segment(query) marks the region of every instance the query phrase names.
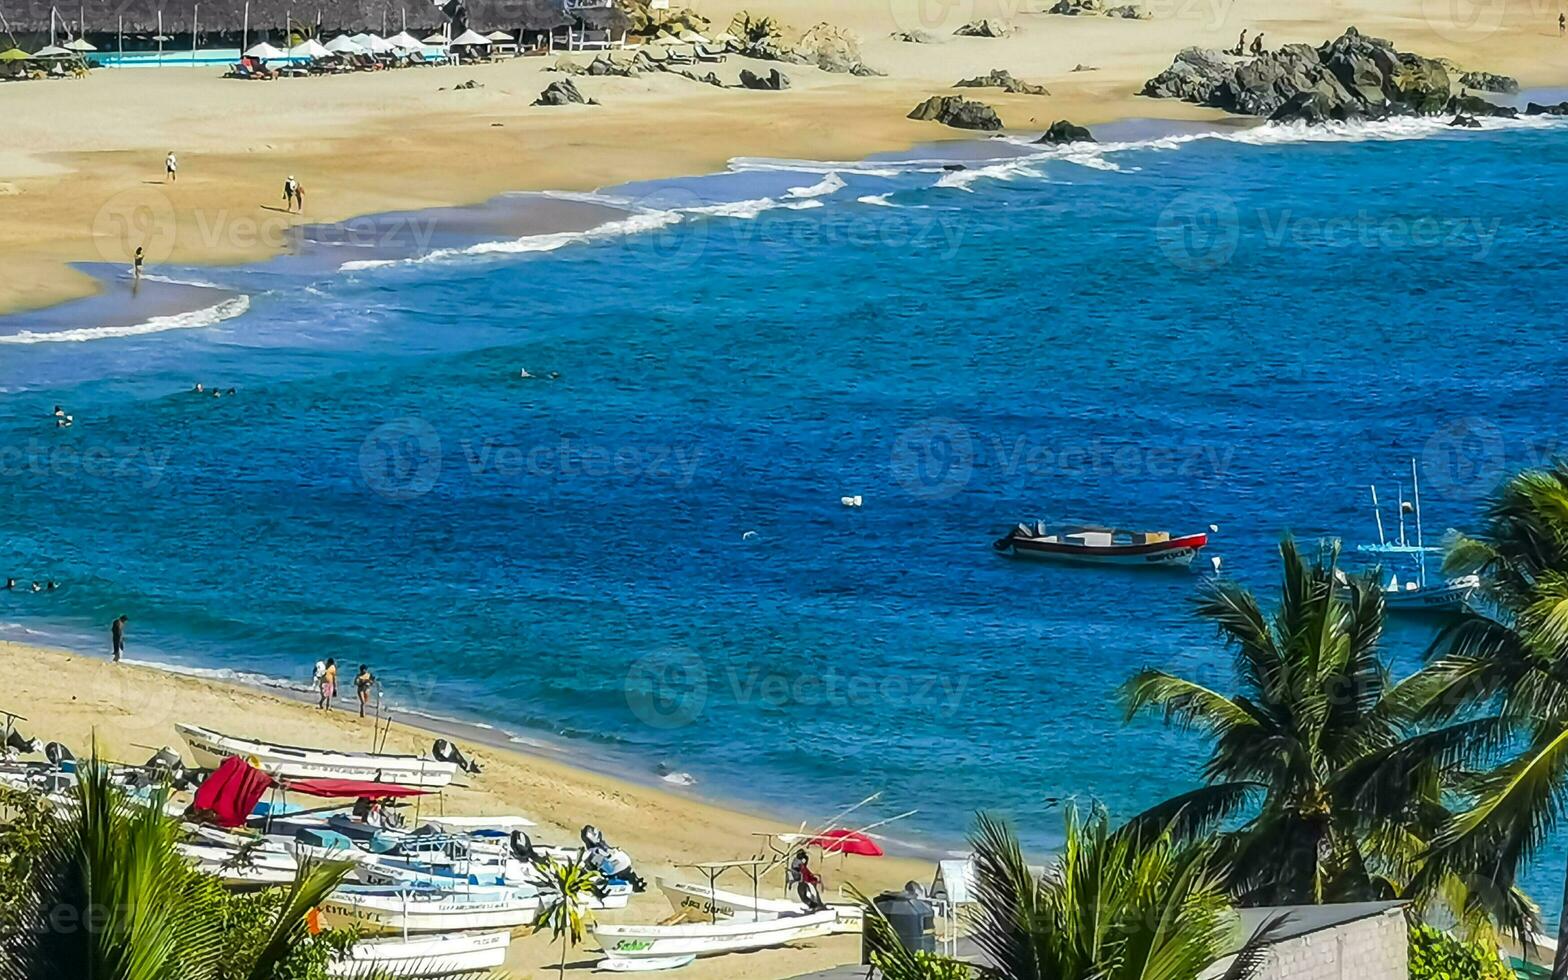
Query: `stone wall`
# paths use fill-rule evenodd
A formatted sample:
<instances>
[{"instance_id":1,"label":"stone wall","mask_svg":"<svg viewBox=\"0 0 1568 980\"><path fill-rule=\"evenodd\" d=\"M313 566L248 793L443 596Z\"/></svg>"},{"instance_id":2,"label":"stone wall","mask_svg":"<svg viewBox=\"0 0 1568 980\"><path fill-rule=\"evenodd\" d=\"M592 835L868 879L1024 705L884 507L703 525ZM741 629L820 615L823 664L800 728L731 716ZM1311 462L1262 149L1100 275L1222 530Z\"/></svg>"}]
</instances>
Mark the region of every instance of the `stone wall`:
<instances>
[{"instance_id":1,"label":"stone wall","mask_svg":"<svg viewBox=\"0 0 1568 980\"><path fill-rule=\"evenodd\" d=\"M1408 929L1404 914L1397 908L1381 914L1336 928L1319 931L1280 942L1271 948L1269 964L1258 980L1408 980Z\"/></svg>"}]
</instances>

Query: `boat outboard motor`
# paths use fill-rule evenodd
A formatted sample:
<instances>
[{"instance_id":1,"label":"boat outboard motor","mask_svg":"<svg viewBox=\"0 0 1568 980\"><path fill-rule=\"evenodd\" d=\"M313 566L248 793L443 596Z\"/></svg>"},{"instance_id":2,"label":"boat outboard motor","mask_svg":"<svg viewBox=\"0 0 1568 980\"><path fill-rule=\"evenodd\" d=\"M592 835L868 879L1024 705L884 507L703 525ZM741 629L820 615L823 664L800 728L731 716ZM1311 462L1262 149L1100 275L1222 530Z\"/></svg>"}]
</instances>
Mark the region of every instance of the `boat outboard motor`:
<instances>
[{"instance_id":1,"label":"boat outboard motor","mask_svg":"<svg viewBox=\"0 0 1568 980\"><path fill-rule=\"evenodd\" d=\"M827 908L826 903L822 900L820 888L822 880L809 868L809 857L804 848L796 851L790 862L786 875L786 888L794 887L800 900L811 911L821 911Z\"/></svg>"},{"instance_id":2,"label":"boat outboard motor","mask_svg":"<svg viewBox=\"0 0 1568 980\"><path fill-rule=\"evenodd\" d=\"M4 744L7 756L32 754L38 751L42 747L37 740L23 736L19 730L12 729L7 736Z\"/></svg>"},{"instance_id":3,"label":"boat outboard motor","mask_svg":"<svg viewBox=\"0 0 1568 980\"><path fill-rule=\"evenodd\" d=\"M581 838L585 846L584 863L602 873L606 878L622 880L630 884L636 894L646 891L646 882L634 871L631 858L625 851L614 848L607 843L602 833L594 825L585 825L581 832Z\"/></svg>"},{"instance_id":4,"label":"boat outboard motor","mask_svg":"<svg viewBox=\"0 0 1568 980\"><path fill-rule=\"evenodd\" d=\"M59 742L49 742L44 747L44 753L49 762L57 768L63 768L66 763L71 763L75 761L75 756L69 749Z\"/></svg>"},{"instance_id":5,"label":"boat outboard motor","mask_svg":"<svg viewBox=\"0 0 1568 980\"><path fill-rule=\"evenodd\" d=\"M510 835L509 842L511 854L519 861L528 864L538 865L544 861L544 857L534 846L528 834L520 830L514 830Z\"/></svg>"},{"instance_id":6,"label":"boat outboard motor","mask_svg":"<svg viewBox=\"0 0 1568 980\"><path fill-rule=\"evenodd\" d=\"M455 764L463 772L474 774L481 772L481 768L476 761L468 759L454 744L445 739L437 739L432 748L432 755L436 760Z\"/></svg>"}]
</instances>

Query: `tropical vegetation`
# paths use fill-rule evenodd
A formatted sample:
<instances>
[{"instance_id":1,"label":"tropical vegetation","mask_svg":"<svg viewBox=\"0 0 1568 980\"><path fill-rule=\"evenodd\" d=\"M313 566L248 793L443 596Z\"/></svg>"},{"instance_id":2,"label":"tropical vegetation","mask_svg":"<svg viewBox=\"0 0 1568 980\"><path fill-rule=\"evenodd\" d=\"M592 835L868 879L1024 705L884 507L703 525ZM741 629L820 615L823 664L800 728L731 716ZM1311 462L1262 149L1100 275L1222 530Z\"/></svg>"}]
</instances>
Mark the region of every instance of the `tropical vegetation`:
<instances>
[{"instance_id":1,"label":"tropical vegetation","mask_svg":"<svg viewBox=\"0 0 1568 980\"><path fill-rule=\"evenodd\" d=\"M593 920L589 905L602 876L582 861L561 861L551 857L545 857L535 862L542 874L541 890L542 904L534 923L536 929L550 928L555 939L561 944L560 973L565 976L567 951L582 943L587 925Z\"/></svg>"},{"instance_id":2,"label":"tropical vegetation","mask_svg":"<svg viewBox=\"0 0 1568 980\"><path fill-rule=\"evenodd\" d=\"M1515 974L1492 947L1482 943L1464 941L1429 925L1419 924L1410 929L1409 964L1409 980L1515 980Z\"/></svg>"},{"instance_id":3,"label":"tropical vegetation","mask_svg":"<svg viewBox=\"0 0 1568 980\"><path fill-rule=\"evenodd\" d=\"M107 768L92 762L83 766L73 806L63 815L39 799L16 794L1 800L13 817L0 838L0 908L5 916L0 935L0 980L325 980L327 963L354 938L346 931L310 932L306 916L341 880L347 865L308 865L290 887L252 896L232 895L213 877L196 872L177 851L178 824L164 816L157 795L149 806L136 804L112 784Z\"/></svg>"},{"instance_id":4,"label":"tropical vegetation","mask_svg":"<svg viewBox=\"0 0 1568 980\"><path fill-rule=\"evenodd\" d=\"M1338 544L1327 544L1309 559L1288 536L1280 546L1282 581L1279 602L1270 612L1242 585L1219 577L1204 583L1196 613L1213 624L1234 655L1234 693L1226 694L1160 670L1143 670L1122 691L1129 719L1148 711L1162 716L1166 723L1203 732L1212 744L1201 787L1154 807L1134 823L1171 827L1196 839L1214 833L1229 892L1244 905L1267 906L1411 898L1424 910L1439 905L1475 929L1496 922L1519 930L1534 924L1535 910L1515 888L1487 888L1467 859L1436 865L1429 860L1432 846L1455 817L1449 806L1467 754L1494 735L1496 726L1482 719L1424 728L1419 719L1435 683L1422 674L1395 685L1380 651L1386 609L1374 573L1351 575L1340 569Z\"/></svg>"},{"instance_id":5,"label":"tropical vegetation","mask_svg":"<svg viewBox=\"0 0 1568 980\"><path fill-rule=\"evenodd\" d=\"M1043 871L1028 866L1015 833L1005 822L981 813L970 842L974 852L976 913L970 935L992 968L975 968L983 975L1018 980L1189 980L1232 955L1224 980L1242 980L1255 974L1263 963L1263 946L1278 923L1271 923L1250 937L1240 936L1237 912L1227 895L1212 844L1183 842L1170 832L1128 828L1114 831L1102 807L1084 814L1073 804L1066 809L1064 846L1057 863ZM967 975L967 968L940 957L911 954L900 947L890 925L871 908L868 913L868 934L874 958L887 980L946 980Z\"/></svg>"}]
</instances>

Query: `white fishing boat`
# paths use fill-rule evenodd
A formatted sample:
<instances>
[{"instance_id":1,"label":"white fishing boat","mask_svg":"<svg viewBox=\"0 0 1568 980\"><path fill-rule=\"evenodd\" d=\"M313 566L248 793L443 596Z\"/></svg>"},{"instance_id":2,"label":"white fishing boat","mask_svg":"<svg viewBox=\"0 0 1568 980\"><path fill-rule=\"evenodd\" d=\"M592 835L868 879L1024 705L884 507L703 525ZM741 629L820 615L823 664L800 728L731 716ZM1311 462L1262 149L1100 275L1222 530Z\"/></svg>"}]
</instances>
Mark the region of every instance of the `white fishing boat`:
<instances>
[{"instance_id":1,"label":"white fishing boat","mask_svg":"<svg viewBox=\"0 0 1568 980\"><path fill-rule=\"evenodd\" d=\"M338 779L368 782L383 782L424 789L439 789L449 785L460 768L459 762L398 754L341 752L284 745L228 735L197 726L176 723L176 729L189 746L197 763L204 768L215 769L226 758L236 756L249 760L271 775L288 779Z\"/></svg>"},{"instance_id":2,"label":"white fishing boat","mask_svg":"<svg viewBox=\"0 0 1568 980\"><path fill-rule=\"evenodd\" d=\"M540 906L537 890L524 887L493 887L452 890L404 884L395 886L343 885L332 893L320 906L326 913L342 916L367 927L400 932L450 932L485 929L514 929L532 922Z\"/></svg>"},{"instance_id":3,"label":"white fishing boat","mask_svg":"<svg viewBox=\"0 0 1568 980\"><path fill-rule=\"evenodd\" d=\"M491 970L503 965L511 939L510 932L489 932L424 937L409 939L375 939L354 943L345 958L330 964L328 971L331 976L348 978L369 977L429 978Z\"/></svg>"},{"instance_id":4,"label":"white fishing boat","mask_svg":"<svg viewBox=\"0 0 1568 980\"><path fill-rule=\"evenodd\" d=\"M711 920L743 918L756 921L805 913L808 909L805 904L795 900L770 898L718 889L707 884L684 882L660 876L656 878L656 884L676 911ZM842 913L834 931L843 932L860 932L863 925L863 910L857 906L831 906Z\"/></svg>"},{"instance_id":5,"label":"white fishing boat","mask_svg":"<svg viewBox=\"0 0 1568 980\"><path fill-rule=\"evenodd\" d=\"M845 931L858 931L858 925L852 930L847 927L845 909L831 907L824 910L762 919L736 918L707 923L686 923L671 925L612 925L595 923L591 928L595 939L609 959L642 959L713 955L775 947L806 939L818 938Z\"/></svg>"},{"instance_id":6,"label":"white fishing boat","mask_svg":"<svg viewBox=\"0 0 1568 980\"><path fill-rule=\"evenodd\" d=\"M286 851L260 847L244 850L208 843L178 843L175 849L200 871L217 877L228 884L258 886L290 883L297 877L298 863L294 856Z\"/></svg>"},{"instance_id":7,"label":"white fishing boat","mask_svg":"<svg viewBox=\"0 0 1568 980\"><path fill-rule=\"evenodd\" d=\"M478 858L453 861L449 863L428 863L406 857L376 855L368 857L354 872L356 879L367 884L389 886L405 884L423 885L456 890L466 886L536 890L547 883L542 873L535 865L513 859L492 859ZM604 880L586 902L586 907L595 911L625 909L635 891L629 883Z\"/></svg>"},{"instance_id":8,"label":"white fishing boat","mask_svg":"<svg viewBox=\"0 0 1568 980\"><path fill-rule=\"evenodd\" d=\"M1442 562L1442 549L1425 545L1417 462L1411 459L1413 500L1404 500L1402 486L1398 491L1398 532L1396 541L1390 542L1386 534L1376 486L1370 488L1379 539L1379 543L1358 546L1358 552L1375 555L1387 561L1404 561L1414 564L1402 581L1396 569L1384 567L1390 578L1382 585L1385 605L1393 611L1440 613L1461 612L1471 607L1481 588L1480 578L1473 574L1448 578L1428 575L1428 564ZM1414 544L1409 543L1406 534L1406 514L1414 517L1416 539Z\"/></svg>"}]
</instances>

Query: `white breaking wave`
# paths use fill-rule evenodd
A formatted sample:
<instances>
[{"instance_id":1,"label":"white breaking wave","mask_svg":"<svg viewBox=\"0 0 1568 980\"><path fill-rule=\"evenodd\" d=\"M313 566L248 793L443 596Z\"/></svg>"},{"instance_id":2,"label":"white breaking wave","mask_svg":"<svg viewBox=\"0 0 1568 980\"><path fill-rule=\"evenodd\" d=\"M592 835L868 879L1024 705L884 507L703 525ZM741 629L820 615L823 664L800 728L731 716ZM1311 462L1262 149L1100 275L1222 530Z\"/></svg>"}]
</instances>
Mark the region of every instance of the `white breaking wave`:
<instances>
[{"instance_id":1,"label":"white breaking wave","mask_svg":"<svg viewBox=\"0 0 1568 980\"><path fill-rule=\"evenodd\" d=\"M899 207L890 201L891 192L883 194L877 195L868 195L857 198L857 203L874 206L887 207Z\"/></svg>"},{"instance_id":2,"label":"white breaking wave","mask_svg":"<svg viewBox=\"0 0 1568 980\"><path fill-rule=\"evenodd\" d=\"M648 211L642 212L583 231L563 232L526 236L517 239L485 242L459 248L439 249L421 256L409 258L349 261L341 265L339 271L359 271L400 265L438 262L466 256L475 256L553 251L574 244L606 238L652 231L681 220L677 211Z\"/></svg>"},{"instance_id":3,"label":"white breaking wave","mask_svg":"<svg viewBox=\"0 0 1568 980\"><path fill-rule=\"evenodd\" d=\"M1007 159L982 166L944 173L936 182L935 186L969 191L973 183L987 179L1008 181L1020 176L1040 177L1040 173L1032 168L1034 164L1045 158L1048 154L1040 154Z\"/></svg>"},{"instance_id":4,"label":"white breaking wave","mask_svg":"<svg viewBox=\"0 0 1568 980\"><path fill-rule=\"evenodd\" d=\"M25 331L10 335L0 335L0 343L25 344L79 342L153 334L167 331L203 328L240 316L250 308L249 295L238 295L205 309L152 318L142 323L124 326L110 326L39 332Z\"/></svg>"},{"instance_id":5,"label":"white breaking wave","mask_svg":"<svg viewBox=\"0 0 1568 980\"><path fill-rule=\"evenodd\" d=\"M296 691L301 692L314 690L309 682L294 682L286 679L264 674L221 668L206 668L155 661L147 661L125 658L123 662L130 665L148 668L171 674L238 684L248 687Z\"/></svg>"},{"instance_id":6,"label":"white breaking wave","mask_svg":"<svg viewBox=\"0 0 1568 980\"><path fill-rule=\"evenodd\" d=\"M865 176L894 177L911 170L922 161L856 162L796 160L765 158L738 157L729 161L729 172L794 172L824 175L842 173Z\"/></svg>"},{"instance_id":7,"label":"white breaking wave","mask_svg":"<svg viewBox=\"0 0 1568 980\"><path fill-rule=\"evenodd\" d=\"M847 186L844 180L835 172L829 172L822 180L815 184L805 187L799 187L789 190L786 196L795 199L807 199L826 196L833 194Z\"/></svg>"},{"instance_id":8,"label":"white breaking wave","mask_svg":"<svg viewBox=\"0 0 1568 980\"><path fill-rule=\"evenodd\" d=\"M695 786L698 781L694 776L689 773L683 772L671 772L660 776L663 782L686 787Z\"/></svg>"}]
</instances>

